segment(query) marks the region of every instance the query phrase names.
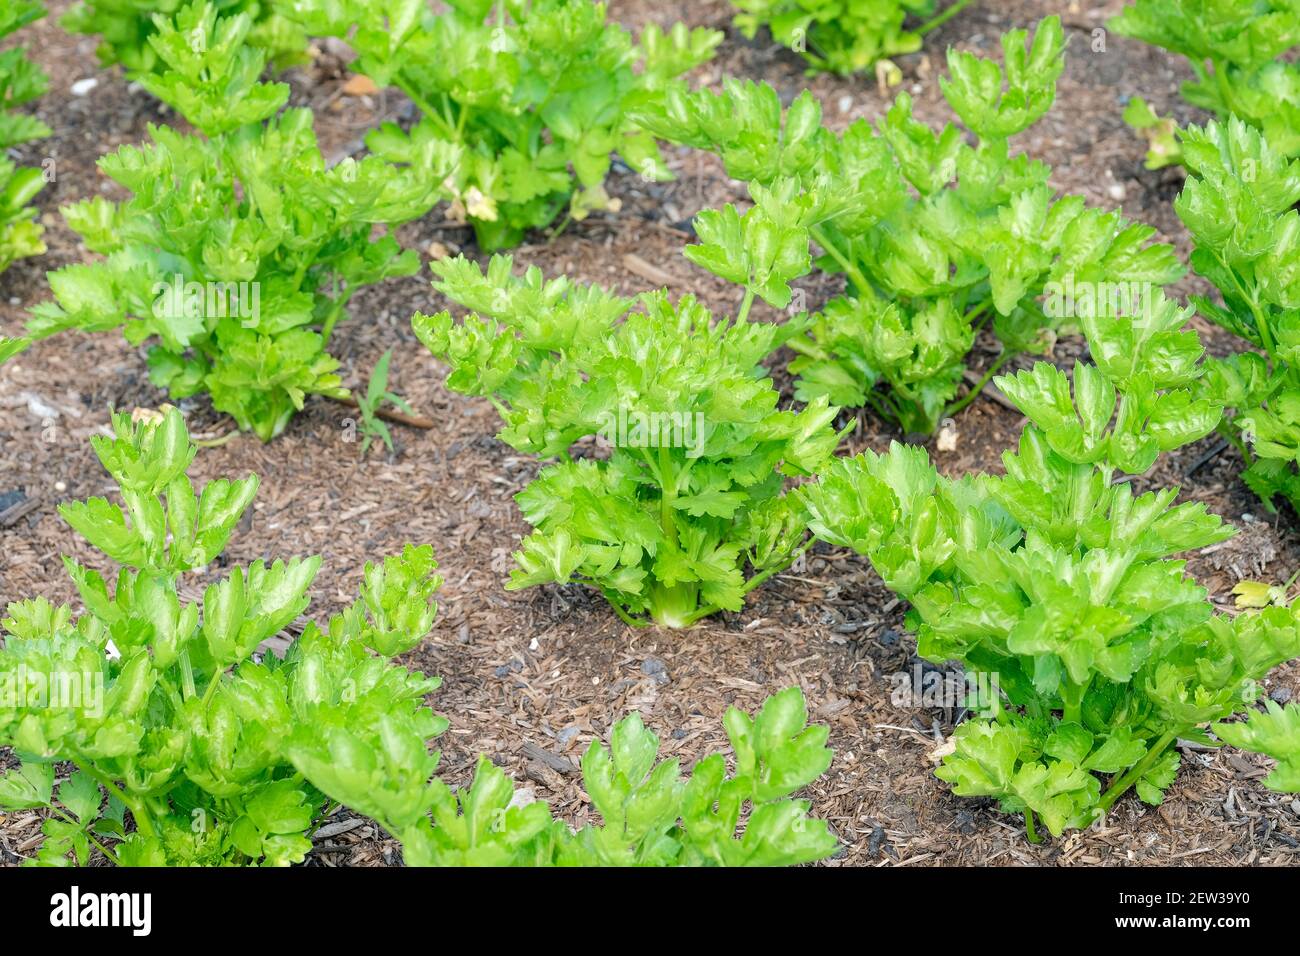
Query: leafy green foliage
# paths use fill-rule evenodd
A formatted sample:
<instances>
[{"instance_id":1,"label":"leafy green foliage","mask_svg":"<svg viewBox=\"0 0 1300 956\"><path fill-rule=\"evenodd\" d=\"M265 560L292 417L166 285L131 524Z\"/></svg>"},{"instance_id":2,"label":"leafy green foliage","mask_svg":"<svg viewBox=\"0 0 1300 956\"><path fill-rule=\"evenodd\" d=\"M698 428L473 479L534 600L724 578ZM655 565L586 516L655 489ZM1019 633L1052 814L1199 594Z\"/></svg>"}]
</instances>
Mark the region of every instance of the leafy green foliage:
<instances>
[{"instance_id":1,"label":"leafy green foliage","mask_svg":"<svg viewBox=\"0 0 1300 956\"><path fill-rule=\"evenodd\" d=\"M358 288L419 269L418 255L399 248L392 228L422 214L437 200L438 186L425 169L397 168L374 156L326 168L307 109L280 110L290 93L286 85L259 83L266 53L245 43L253 23L247 14L219 20L211 3L183 8L174 24L161 24L149 42L168 66L167 73L142 75L141 84L175 108L204 135L185 135L167 127L151 127L146 146L126 146L100 160L102 172L133 194L119 205L99 197L64 208L65 219L105 261L68 267L49 275L56 301L34 308L27 332L37 338L70 328L93 332L121 327L130 343L150 342L150 380L177 398L208 391L215 406L267 442L282 431L309 394L345 397L328 345L335 324L347 318L347 304ZM387 236L371 235L379 223L390 227Z\"/></svg>"},{"instance_id":2,"label":"leafy green foliage","mask_svg":"<svg viewBox=\"0 0 1300 956\"><path fill-rule=\"evenodd\" d=\"M911 603L919 655L936 662L956 661L999 691L995 699L977 701L983 715L959 726L939 773L961 795L994 797L1007 812L1023 813L1032 839L1039 819L1053 835L1089 824L1132 787L1145 802L1157 804L1178 769L1177 739L1205 740L1204 726L1246 708L1268 669L1300 654L1300 621L1292 610L1276 607L1234 617L1219 614L1174 555L1222 541L1232 533L1198 503L1175 503L1175 488L1136 493L1124 477L1146 473L1162 453L1197 440L1215 428L1221 409L1196 393L1202 374L1196 333L1181 329L1191 313L1161 298L1141 320L1107 315L1084 322L1095 365L1075 364L1072 377L1045 362L997 383L1029 420L1016 451L1003 456L1004 476L940 477L922 449L895 444L887 454L835 460L816 484L801 488L815 536L865 553L888 587Z\"/></svg>"},{"instance_id":3,"label":"leafy green foliage","mask_svg":"<svg viewBox=\"0 0 1300 956\"><path fill-rule=\"evenodd\" d=\"M102 66L121 65L132 80L151 73L162 74L171 66L151 41L186 5L185 0L79 0L59 22L70 33L101 36L96 52ZM282 67L306 61L307 40L300 28L277 11L275 0L214 0L215 9L221 17L248 16L251 22L248 38L250 44L264 50L269 58ZM197 43L203 34L194 34Z\"/></svg>"},{"instance_id":4,"label":"leafy green foliage","mask_svg":"<svg viewBox=\"0 0 1300 956\"><path fill-rule=\"evenodd\" d=\"M281 865L300 862L312 846L308 835L324 813L331 777L365 758L348 749L349 741L414 734L431 738L447 727L422 701L439 684L388 660L416 646L433 625L438 578L431 546L413 547L366 569L360 599L323 629L310 622L282 660L260 646L306 611L308 589L321 563L318 557L236 567L206 587L201 604L181 602L176 585L217 560L257 489L257 478L213 480L197 493L186 473L195 453L180 413L172 408L153 422L113 416L113 438L92 437L96 453L120 489L121 505L100 497L60 506L61 516L120 569L112 587L99 571L64 558L87 611L79 617L40 598L9 604L0 668L0 740L22 758L19 767L0 777L0 809L48 807L44 842L33 862L43 864L85 863L92 846L122 865ZM335 747L329 768L298 759L303 740ZM56 769L66 762L75 768L55 792Z\"/></svg>"},{"instance_id":5,"label":"leafy green foliage","mask_svg":"<svg viewBox=\"0 0 1300 956\"><path fill-rule=\"evenodd\" d=\"M1181 94L1191 104L1213 112L1223 122L1233 115L1264 132L1276 148L1289 157L1300 155L1300 67L1283 56L1300 42L1300 8L1291 0L1138 0L1108 22L1111 30L1185 56L1196 79L1182 84Z\"/></svg>"},{"instance_id":6,"label":"leafy green foliage","mask_svg":"<svg viewBox=\"0 0 1300 956\"><path fill-rule=\"evenodd\" d=\"M635 713L614 724L608 748L594 739L582 760L583 784L601 820L574 833L551 817L545 803L520 803L509 778L489 760L481 757L471 787L457 794L435 780L427 805L386 826L401 838L408 864L449 866L786 866L819 860L834 852L838 844L824 822L808 816L809 802L787 798L825 773L832 759L825 726L809 726L802 691L793 686L767 699L755 718L732 706L723 720L736 757L736 771L729 776L722 753L706 756L683 780L677 759L656 762L660 742ZM748 805L742 836L735 835Z\"/></svg>"},{"instance_id":7,"label":"leafy green foliage","mask_svg":"<svg viewBox=\"0 0 1300 956\"><path fill-rule=\"evenodd\" d=\"M434 15L423 0L293 0L286 10L312 35L344 37L359 54L351 66L381 87L396 86L418 106L423 118L408 132L389 122L366 139L371 151L396 162L421 164L434 147L453 145L462 151L456 170L425 169L453 193L453 213L472 222L481 248L491 250L519 244L526 230L549 225L561 212L580 220L594 210L617 207L603 188L613 152L649 179L670 179L655 141L627 120L628 105L655 98L678 77L709 58L722 37L720 32L676 25L667 33L651 24L636 43L624 28L606 22L605 4L583 0L452 0L447 11Z\"/></svg>"},{"instance_id":8,"label":"leafy green foliage","mask_svg":"<svg viewBox=\"0 0 1300 956\"><path fill-rule=\"evenodd\" d=\"M1215 724L1213 728L1216 735L1229 744L1270 756L1279 763L1263 783L1275 791L1300 793L1300 705L1290 704L1285 709L1268 699L1265 712L1252 711L1246 723Z\"/></svg>"},{"instance_id":9,"label":"leafy green foliage","mask_svg":"<svg viewBox=\"0 0 1300 956\"><path fill-rule=\"evenodd\" d=\"M818 268L847 275L847 290L813 316L807 333L793 339L798 398L848 406L867 405L908 432L928 433L977 394L982 381L954 402L977 331L989 327L1002 345L986 379L1017 353L1049 351L1059 328L1071 326L1086 310L1071 306L1060 290L1099 290L1168 283L1184 271L1169 246L1147 245L1155 230L1088 207L1081 196L1054 197L1046 165L1009 152L1008 138L1032 126L1049 109L1063 64L1064 35L1057 17L1043 19L1030 44L1025 30L1003 36L1004 65L950 50L943 95L979 143L972 147L952 123L937 134L913 118L911 97L901 93L875 132L861 119L838 136L822 128L820 107L809 92L796 97L784 114L774 89L729 81L722 94L669 91L662 106L636 115L657 136L719 153L730 176L748 181L755 205L742 216L732 208L702 213L696 223L702 244L687 250L689 259L783 308L791 303L790 282L810 271L809 242L822 248Z\"/></svg>"},{"instance_id":10,"label":"leafy green foliage","mask_svg":"<svg viewBox=\"0 0 1300 956\"><path fill-rule=\"evenodd\" d=\"M27 59L25 48L12 47L0 54L0 150L6 150L16 145L49 136L51 132L47 126L35 117L11 112L16 108L34 100L44 93L49 80L40 68ZM0 14L0 38L4 38L44 16L46 11L37 0L14 0Z\"/></svg>"},{"instance_id":11,"label":"leafy green foliage","mask_svg":"<svg viewBox=\"0 0 1300 956\"><path fill-rule=\"evenodd\" d=\"M392 354L390 349L377 362L369 380L365 394L356 396L357 406L361 416L360 427L363 435L361 454L365 456L373 440L379 439L391 453L393 449L392 435L386 424L377 414L384 404L390 404L409 414L413 413L408 403L400 396L388 390L389 366Z\"/></svg>"},{"instance_id":12,"label":"leafy green foliage","mask_svg":"<svg viewBox=\"0 0 1300 956\"><path fill-rule=\"evenodd\" d=\"M824 823L808 817L809 802L788 798L824 773L831 761L826 726L809 726L803 695L794 687L769 698L754 718L730 708L724 722L736 759L731 775L721 754L709 756L683 782L676 759L655 764L659 742L635 714L614 725L609 749L594 740L583 760L584 782L604 822L573 834L540 802L517 807L510 780L484 757L470 789L457 794L435 777L439 756L428 747L449 725L423 702L439 684L390 660L416 647L433 627L440 579L431 546L406 546L402 554L365 567L359 598L324 627L310 622L281 659L262 644L304 613L319 557L235 567L206 587L201 603L182 603L176 589L182 577L215 563L256 492L257 478L213 480L197 494L186 472L196 452L179 411L171 409L145 422L114 415L114 437L91 439L99 458L118 486L122 505L100 498L60 506L62 517L120 568L113 588L97 570L64 558L87 613L39 599L10 603L0 655L0 744L13 747L21 763L0 776L0 810L45 809L44 840L32 864L85 864L94 848L117 865L284 865L301 862L331 801L368 815L403 842L410 865L789 865L825 858L838 846ZM56 775L65 763L74 769L56 788Z\"/></svg>"},{"instance_id":13,"label":"leafy green foliage","mask_svg":"<svg viewBox=\"0 0 1300 956\"><path fill-rule=\"evenodd\" d=\"M746 0L733 0L733 4L740 12L733 21L746 37L752 39L760 27L767 26L776 41L801 53L814 71L831 71L845 75L867 70L882 59L920 50L924 35L966 7L971 0L954 0L942 14L919 24L905 25L909 17L932 17L939 5L937 0Z\"/></svg>"},{"instance_id":14,"label":"leafy green foliage","mask_svg":"<svg viewBox=\"0 0 1300 956\"><path fill-rule=\"evenodd\" d=\"M1257 130L1234 117L1225 124L1211 123L1203 130L1193 125L1181 135L1189 177L1174 207L1193 238L1192 267L1219 289L1221 303L1200 296L1192 299L1202 316L1245 340L1255 349L1210 362L1208 390L1231 409L1223 430L1250 464L1242 478L1270 508L1277 495L1300 507L1300 269L1300 216L1293 207L1300 199L1300 160L1290 160Z\"/></svg>"},{"instance_id":15,"label":"leafy green foliage","mask_svg":"<svg viewBox=\"0 0 1300 956\"><path fill-rule=\"evenodd\" d=\"M11 338L0 336L0 364L3 364L16 355L21 353L31 344L29 339L24 337L16 338Z\"/></svg>"},{"instance_id":16,"label":"leafy green foliage","mask_svg":"<svg viewBox=\"0 0 1300 956\"><path fill-rule=\"evenodd\" d=\"M822 397L799 412L777 408L779 393L758 363L803 326L716 320L690 295L673 304L663 292L643 296L639 306L594 287L573 286L565 278L545 282L537 269L515 278L509 257L494 257L486 271L461 257L433 263L437 290L475 312L459 324L447 313L414 316L416 334L449 367L448 388L491 398L504 421L499 437L519 451L561 460L546 467L516 499L535 530L522 544L508 588L575 580L598 588L625 619L641 623L642 614L665 626L683 626L720 609L739 611L747 591L794 561L805 545L802 514L783 493L784 477L808 475L832 453L839 439L831 424L836 412ZM608 458L573 457L572 445L596 435L612 446ZM745 581L746 563L757 573Z\"/></svg>"},{"instance_id":17,"label":"leafy green foliage","mask_svg":"<svg viewBox=\"0 0 1300 956\"><path fill-rule=\"evenodd\" d=\"M28 205L45 184L43 170L35 168L20 168L6 153L16 145L50 136L50 128L35 117L13 111L18 107L39 97L47 87L47 76L27 58L23 47L13 47L0 53L0 273L4 272L16 259L40 255L47 249L42 239L43 227L35 221L35 209ZM33 0L12 0L0 12L0 40L43 16L45 12L40 3ZM0 362L6 361L6 343L0 340Z\"/></svg>"}]
</instances>

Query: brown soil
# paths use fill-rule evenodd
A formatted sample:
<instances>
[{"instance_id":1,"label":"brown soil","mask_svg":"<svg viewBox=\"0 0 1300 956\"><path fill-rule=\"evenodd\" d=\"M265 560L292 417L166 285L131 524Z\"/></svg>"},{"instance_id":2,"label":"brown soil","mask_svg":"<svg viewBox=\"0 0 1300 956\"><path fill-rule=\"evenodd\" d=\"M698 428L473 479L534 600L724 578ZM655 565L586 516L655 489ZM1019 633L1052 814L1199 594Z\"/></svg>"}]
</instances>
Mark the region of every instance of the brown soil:
<instances>
[{"instance_id":1,"label":"brown soil","mask_svg":"<svg viewBox=\"0 0 1300 956\"><path fill-rule=\"evenodd\" d=\"M1073 864L1295 864L1300 857L1300 801L1264 790L1265 761L1230 751L1190 753L1162 808L1123 799L1105 826L1035 846L988 802L957 798L934 776L928 755L952 729L953 711L893 707L888 676L918 666L899 606L859 556L819 547L801 572L781 575L754 594L748 607L682 633L627 629L597 595L577 587L503 591L509 553L527 529L511 500L538 468L494 438L498 419L489 404L447 392L441 369L409 331L410 314L448 307L429 287L427 273L364 291L334 341L349 385L362 382L385 349L394 348L392 387L438 425L429 432L396 427L394 453L346 442L349 408L315 399L272 446L245 435L199 455L196 479L257 472L264 482L250 525L236 535L226 555L232 563L297 553L323 553L313 612L320 618L352 599L364 561L395 552L407 541L434 543L446 577L438 625L410 663L445 680L433 703L452 723L440 743L448 782L466 783L477 753L488 753L574 826L590 815L572 767L590 740L634 708L661 737L663 752L690 762L726 743L719 719L729 703L752 709L766 694L793 683L803 687L816 718L830 724L836 762L807 795L844 844L832 865ZM1186 237L1170 207L1178 178L1141 169L1142 147L1119 118L1125 100L1140 92L1162 113L1196 119L1175 93L1186 68L1162 52L1112 35L1093 53L1093 34L1122 4L1004 0L970 8L931 37L926 52L899 61L922 118L939 123L950 117L935 82L947 44L994 53L1001 32L1065 8L1071 49L1054 110L1019 145L1056 168L1055 185L1153 224L1186 255ZM109 408L154 407L165 400L146 379L142 354L115 335L66 335L39 344L0 372L0 495L18 491L40 504L0 535L0 603L36 595L74 602L59 556L95 557L54 511L58 502L106 492L110 486L86 439L106 426ZM69 0L55 0L51 17L26 31L26 42L53 82L36 109L56 135L20 151L27 163L57 157L58 178L39 196L50 252L0 275L0 331L16 332L25 310L45 298L43 272L82 259L83 251L56 213L58 205L108 189L93 163L104 152L144 138L147 123L173 122L165 109L93 60L94 39L65 35L55 22ZM685 223L700 209L745 196L711 157L678 150L670 153L677 181L648 187L625 170L611 175L610 190L625 204L619 216L596 217L516 250L516 261L633 293L648 286L627 264L630 253L671 275L675 292L693 291L720 313L735 308L739 294L681 257ZM1144 483L1175 483L1244 531L1229 547L1190 557L1189 568L1223 603L1240 577L1287 580L1299 554L1294 516L1270 517L1236 478L1240 463L1228 451L1187 475L1210 446L1208 441L1168 457ZM725 0L612 0L612 16L632 26L679 19L728 31L718 57L697 79L712 84L725 74L768 80L787 98L810 84L833 124L881 116L889 101L871 79L805 78L800 59L766 41L747 42L731 29ZM295 103L314 106L326 155L355 150L364 131L400 110L395 98L346 98L328 59L291 77ZM992 400L980 400L959 417L956 451L932 452L946 473L995 468L1020 429L1020 416ZM323 865L392 863L398 847L367 823L320 843L311 861ZM442 209L401 231L404 244L423 251L433 242L477 256L468 232L442 221ZM20 812L0 821L0 862L15 863L38 843L37 815ZM231 426L204 402L185 403L195 432L219 436ZM896 434L866 415L847 449L882 448ZM1265 689L1279 699L1300 690L1300 670L1275 673ZM835 292L835 281L815 276L803 282L813 305ZM71 83L94 75L101 82L87 97L71 96ZM1052 358L1071 362L1082 343L1065 339ZM525 753L526 744L549 751L553 767ZM1226 337L1210 333L1211 349L1228 350Z\"/></svg>"}]
</instances>

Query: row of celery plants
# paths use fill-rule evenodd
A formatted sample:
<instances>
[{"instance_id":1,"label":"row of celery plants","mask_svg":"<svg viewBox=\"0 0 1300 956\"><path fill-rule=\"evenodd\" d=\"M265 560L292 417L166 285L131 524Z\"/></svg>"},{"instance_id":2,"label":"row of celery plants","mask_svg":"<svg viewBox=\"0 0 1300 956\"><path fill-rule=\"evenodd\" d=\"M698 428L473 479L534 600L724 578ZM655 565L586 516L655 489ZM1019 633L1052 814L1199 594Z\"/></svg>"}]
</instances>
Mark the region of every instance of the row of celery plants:
<instances>
[{"instance_id":1,"label":"row of celery plants","mask_svg":"<svg viewBox=\"0 0 1300 956\"><path fill-rule=\"evenodd\" d=\"M439 578L431 545L407 545L401 554L365 567L359 599L322 626L310 621L282 658L263 643L305 613L319 556L228 567L219 558L259 488L257 476L212 480L198 491L186 474L196 453L179 410L113 418L113 435L91 438L98 457L118 487L121 506L101 497L61 505L60 514L117 569L115 581L68 557L63 560L86 611L36 598L9 604L0 654L0 740L20 756L19 764L0 775L0 809L46 811L34 865L84 865L94 856L122 866L290 865L306 859L314 832L341 806L370 817L401 843L407 865L580 866L790 865L821 859L836 851L839 842L793 793L823 775L832 761L825 726L810 726L802 692L795 686L770 697L753 717L733 707L723 717L735 764L714 752L683 777L677 759L657 760L659 741L635 713L613 724L608 747L594 738L582 759L583 785L601 821L573 831L541 802L526 800L492 761L481 756L469 787L455 792L437 777L439 755L428 748L449 726L425 701L440 684L393 659L422 643L434 625ZM177 584L220 563L200 602L181 601Z\"/></svg>"},{"instance_id":2,"label":"row of celery plants","mask_svg":"<svg viewBox=\"0 0 1300 956\"><path fill-rule=\"evenodd\" d=\"M461 259L436 267L438 291L473 311L459 324L447 313L415 317L416 334L450 367L449 388L491 398L504 419L500 437L522 452L560 458L517 497L535 532L523 542L509 587L574 580L599 589L625 621L679 626L739 605L746 591L819 539L865 553L889 587L909 602L922 657L961 665L1001 689L988 716L961 724L939 774L961 795L991 797L1024 818L1029 837L1091 825L1128 791L1157 804L1179 770L1179 740L1213 743L1209 728L1281 759L1271 786L1288 786L1287 712L1256 713L1245 726L1222 722L1251 709L1260 682L1276 665L1300 656L1300 619L1283 606L1237 616L1220 614L1175 555L1221 542L1233 533L1199 504L1176 504L1176 488L1135 494L1129 480L1149 473L1161 455L1244 423L1240 397L1229 388L1261 361L1255 356L1205 361L1189 318L1160 288L1184 272L1169 247L1145 245L1153 230L1086 207L1080 198L1051 201L1044 169L1007 157L1006 138L1047 109L1063 46L1059 23L1049 18L1028 47L1023 31L1004 37L1006 67L953 53L945 96L982 138L973 149L950 127L938 136L912 121L903 95L878 136L860 122L838 138L823 129L814 99L801 95L784 115L772 90L734 84L723 93L670 96L664 114L640 117L658 135L718 149L731 174L750 181L753 208L702 214L689 258L746 289L736 319L715 321L689 296L673 306L662 293L645 296L636 310L601 290L512 274L510 259L495 259L485 272ZM961 307L994 311L994 329L1057 330L1038 303L1052 284L1140 283L1142 294L1116 300L1103 296L1065 318L1084 333L1092 358L1069 374L1047 363L993 381L1030 421L1004 475L941 479L920 450L896 445L888 455L837 459L832 395L818 390L802 413L778 411L774 385L757 363L776 346L809 335L820 319L802 314L777 327L748 320L756 297L784 307L793 296L788 282L808 272L812 242L849 273L853 290L878 304L843 338L891 351L883 312L925 329L881 262L906 263L905 251L932 248L937 287L917 287L959 317ZM1192 265L1216 279L1209 262L1247 254L1228 240L1236 222L1282 234L1276 245L1252 244L1253 257L1286 255L1289 166L1241 125L1187 135L1199 164L1179 207L1199 244ZM1236 201L1272 204L1236 220L1209 206L1215 157L1257 163ZM1270 258L1243 303L1230 298L1221 315L1258 315L1263 296L1292 274ZM859 389L847 398L856 405L883 363L816 355ZM947 170L926 202L925 171L941 171L944 155L965 172L951 189ZM890 381L894 410L939 411ZM951 356L914 379L942 389ZM918 201L885 174L897 164L923 198ZM596 437L612 446L608 458L592 458L585 442ZM782 477L810 473L818 480L787 491ZM1211 256L1209 222L1230 251ZM1023 340L1003 331L1005 352ZM643 430L625 428L626 409Z\"/></svg>"},{"instance_id":3,"label":"row of celery plants","mask_svg":"<svg viewBox=\"0 0 1300 956\"><path fill-rule=\"evenodd\" d=\"M483 271L461 259L435 265L439 290L479 314L458 325L448 314L415 317L417 335L453 368L448 387L493 398L504 419L502 438L521 451L560 458L519 497L534 532L522 545L510 586L578 580L598 588L627 622L685 626L720 610L739 610L748 590L792 564L815 536L860 547L876 560L871 539L842 536L855 520L898 535L912 517L898 504L882 523L861 488L842 514L817 512L818 489L857 479L835 459L834 399L860 405L887 381L877 407L911 430L927 430L952 405L963 357L984 318L1002 338L1004 358L1049 340L1061 324L1038 303L1050 283L1122 281L1160 285L1182 272L1168 247L1146 246L1152 230L1088 208L1076 196L1053 201L1044 166L1009 154L1007 141L1050 107L1065 45L1059 21L1047 19L1028 48L1023 30L1004 37L1005 66L953 52L943 93L979 141L971 148L951 124L939 136L913 120L903 94L877 134L860 122L838 137L823 129L814 99L800 96L785 115L771 90L731 84L721 97L669 87L661 105L642 104L636 120L660 136L718 149L733 174L750 181L755 207L702 215L691 259L746 288L736 321L717 321L694 300L649 296L639 304L537 274L514 278L508 258ZM1075 372L1088 407L1072 408L1067 378L1047 365L998 383L1030 416L1014 491L998 495L994 478L893 491L924 500L918 520L936 551L891 584L923 614L979 615L985 586L1005 600L1000 620L979 620L974 635L921 648L1010 681L1006 719L964 725L946 771L963 792L992 794L1055 832L1091 819L1131 786L1156 800L1176 770L1171 742L1244 707L1250 682L1297 651L1285 633L1256 658L1236 646L1168 557L1219 539L1217 520L1186 521L1167 491L1137 506L1115 475L1145 473L1159 455L1219 427L1231 373L1243 379L1249 362L1198 364L1177 331L1186 316L1159 297L1144 316L1079 313L1099 370ZM250 408L250 378L222 363L248 322L199 329L169 352L163 329L109 310L161 266L156 245L178 238L157 183L178 168L221 182L212 231L168 261L242 259L214 243L240 178L259 229L282 215L287 183L255 179L288 141L303 144L300 203L323 199L342 220L353 206L405 210L433 156L453 157L464 144L413 135L429 152L396 168L377 158L325 172L305 118L271 119L284 103L284 88L256 82L266 56L244 43L252 21L193 6L149 41L172 70L141 80L162 99L189 110L203 140L156 129L154 153L124 148L113 167L148 197L134 208L94 201L70 213L110 260L52 276L59 303L37 310L31 333L126 322L128 335L164 338L150 362L181 395L205 388L244 425L273 436L307 393L337 387L323 344L356 284L401 261L392 242L367 269L326 238L304 249L288 225L267 248L285 247L297 282L282 287L284 262L268 262L268 282L315 379L280 378L280 401ZM788 305L791 281L809 271L814 241L848 277L852 294L821 315L772 326L748 320L754 299ZM800 347L804 411L785 411L760 362L784 341ZM1184 647L1150 606L1168 601L1198 636ZM1176 667L1213 652L1228 670L1210 678L1181 676ZM625 411L669 423L674 434L627 434ZM609 458L570 457L574 445L597 435L614 445ZM1132 573L1135 608L1108 615L1113 589ZM944 540L968 543L979 560L959 566ZM786 491L787 477L823 474L812 490ZM1169 510L1154 543L1131 541ZM1000 762L993 777L975 749L986 742ZM943 530L937 522L946 507L961 527ZM886 547L886 559L907 559L904 543ZM1079 592L1039 593L1063 579ZM266 344L253 338L244 356L256 360ZM1018 607L1006 585L1020 574ZM1043 628L1054 613L1058 647ZM827 315L850 324L828 333ZM1095 774L1114 778L1103 796ZM1260 292L1246 303L1259 320ZM1057 502L1083 509L1055 516ZM364 203L348 192L368 183Z\"/></svg>"}]
</instances>

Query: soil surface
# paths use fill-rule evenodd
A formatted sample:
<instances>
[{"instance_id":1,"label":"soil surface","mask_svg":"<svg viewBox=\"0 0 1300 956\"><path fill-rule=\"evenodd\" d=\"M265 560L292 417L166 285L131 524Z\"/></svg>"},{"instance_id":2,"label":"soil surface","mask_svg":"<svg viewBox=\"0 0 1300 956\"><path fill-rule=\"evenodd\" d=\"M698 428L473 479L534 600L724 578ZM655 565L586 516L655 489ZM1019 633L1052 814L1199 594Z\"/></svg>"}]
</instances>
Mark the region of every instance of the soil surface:
<instances>
[{"instance_id":1,"label":"soil surface","mask_svg":"<svg viewBox=\"0 0 1300 956\"><path fill-rule=\"evenodd\" d=\"M510 553L528 529L511 499L539 469L494 437L499 419L488 403L448 392L443 369L414 339L410 314L447 308L423 273L362 291L331 343L348 385L361 385L384 350L393 348L391 387L437 425L430 431L394 427L395 451L374 447L363 457L350 429L351 408L314 398L273 445L244 434L198 455L195 482L256 472L263 480L255 511L225 553L230 563L313 552L325 556L310 612L319 620L353 600L364 562L397 552L406 541L434 543L445 577L438 624L408 663L445 680L432 702L452 723L439 742L447 782L467 784L477 754L486 752L573 826L591 814L580 788L577 761L593 736L605 737L612 721L636 708L684 766L727 743L719 720L730 703L749 709L781 686L802 685L815 718L830 725L835 764L806 794L843 843L830 865L1295 864L1300 861L1300 799L1265 790L1266 760L1235 751L1186 752L1181 773L1159 809L1124 798L1104 825L1035 846L989 802L954 797L928 757L953 729L954 709L893 706L891 676L921 668L899 604L858 555L819 547L802 568L768 581L743 609L680 633L626 628L597 594L575 586L503 591ZM1171 208L1179 176L1142 169L1143 145L1120 119L1124 103L1138 93L1181 121L1204 119L1179 99L1176 87L1189 74L1181 60L1103 31L1122 4L998 0L971 7L929 37L926 51L898 60L920 117L936 124L951 118L936 83L947 45L995 54L1001 32L1062 11L1071 43L1054 110L1017 144L1055 168L1054 185L1152 224L1186 259L1187 238ZM76 603L59 555L100 562L56 514L56 504L112 490L86 439L106 428L110 408L156 407L166 399L147 380L142 352L107 334L48 339L0 370L0 506L30 498L34 509L0 532L0 603L38 595ZM94 38L68 36L55 22L70 2L53 0L50 16L22 35L52 83L34 109L55 131L52 138L16 151L27 164L54 158L58 177L38 197L50 252L16 264L0 277L0 332L16 333L26 310L46 298L44 272L86 256L57 213L60 205L101 192L121 199L93 164L101 154L144 138L148 124L176 122L167 109L94 60ZM674 293L694 292L719 314L735 309L740 292L696 268L680 254L695 212L746 196L710 156L673 149L674 183L648 185L620 166L608 182L623 211L572 225L559 237L536 236L515 252L516 263L634 293L669 280ZM1294 514L1269 515L1236 478L1241 464L1229 450L1205 461L1209 440L1168 457L1141 484L1176 484L1242 530L1229 544L1189 557L1189 570L1226 606L1233 583L1245 577L1285 582L1300 556ZM715 85L724 74L770 81L786 100L811 85L833 126L882 115L891 100L871 78L806 77L801 59L762 36L751 42L732 29L726 0L610 0L611 16L632 27L680 20L727 31L718 55L694 80ZM327 50L314 66L289 73L295 105L312 105L327 157L356 152L365 131L404 110L400 96L348 97L338 59ZM990 396L958 417L954 450L930 452L946 473L996 469L1023 424L1019 415ZM308 861L319 866L397 862L400 848L366 820L319 842ZM446 221L442 206L398 235L421 253L480 255L468 230ZM40 841L36 813L0 816L0 863L19 863ZM183 404L199 437L222 437L233 425L201 400ZM897 434L865 413L845 452L883 448ZM1293 666L1271 676L1265 691L1281 701L1300 690L1300 670ZM802 282L812 308L837 291L838 279L814 276ZM1069 364L1084 350L1080 340L1062 339L1050 359ZM1198 324L1213 352L1233 348L1227 337ZM92 76L99 85L78 97L72 84ZM992 359L992 342L980 342L974 364ZM789 395L784 355L773 369ZM1197 292L1199 280L1187 279L1176 291Z\"/></svg>"}]
</instances>

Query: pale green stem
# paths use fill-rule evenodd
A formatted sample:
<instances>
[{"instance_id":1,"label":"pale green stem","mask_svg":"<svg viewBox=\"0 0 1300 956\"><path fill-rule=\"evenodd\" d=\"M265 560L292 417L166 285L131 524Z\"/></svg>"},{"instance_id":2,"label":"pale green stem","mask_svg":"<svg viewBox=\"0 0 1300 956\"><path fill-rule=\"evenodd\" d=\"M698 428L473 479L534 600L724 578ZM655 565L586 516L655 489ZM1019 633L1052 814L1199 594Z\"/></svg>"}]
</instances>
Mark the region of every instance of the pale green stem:
<instances>
[{"instance_id":1,"label":"pale green stem","mask_svg":"<svg viewBox=\"0 0 1300 956\"><path fill-rule=\"evenodd\" d=\"M1169 731L1158 739L1156 743L1141 760L1113 782L1102 796L1099 805L1103 812L1108 811L1118 798L1141 779L1155 762L1176 739L1178 734Z\"/></svg>"},{"instance_id":2,"label":"pale green stem","mask_svg":"<svg viewBox=\"0 0 1300 956\"><path fill-rule=\"evenodd\" d=\"M941 13L915 29L911 32L922 36L940 26L962 11L973 0L958 0Z\"/></svg>"},{"instance_id":3,"label":"pale green stem","mask_svg":"<svg viewBox=\"0 0 1300 956\"><path fill-rule=\"evenodd\" d=\"M963 398L949 405L944 412L945 417L952 417L969 405L981 392L1001 368L1011 357L1011 353L1004 349L977 383L973 386Z\"/></svg>"}]
</instances>

